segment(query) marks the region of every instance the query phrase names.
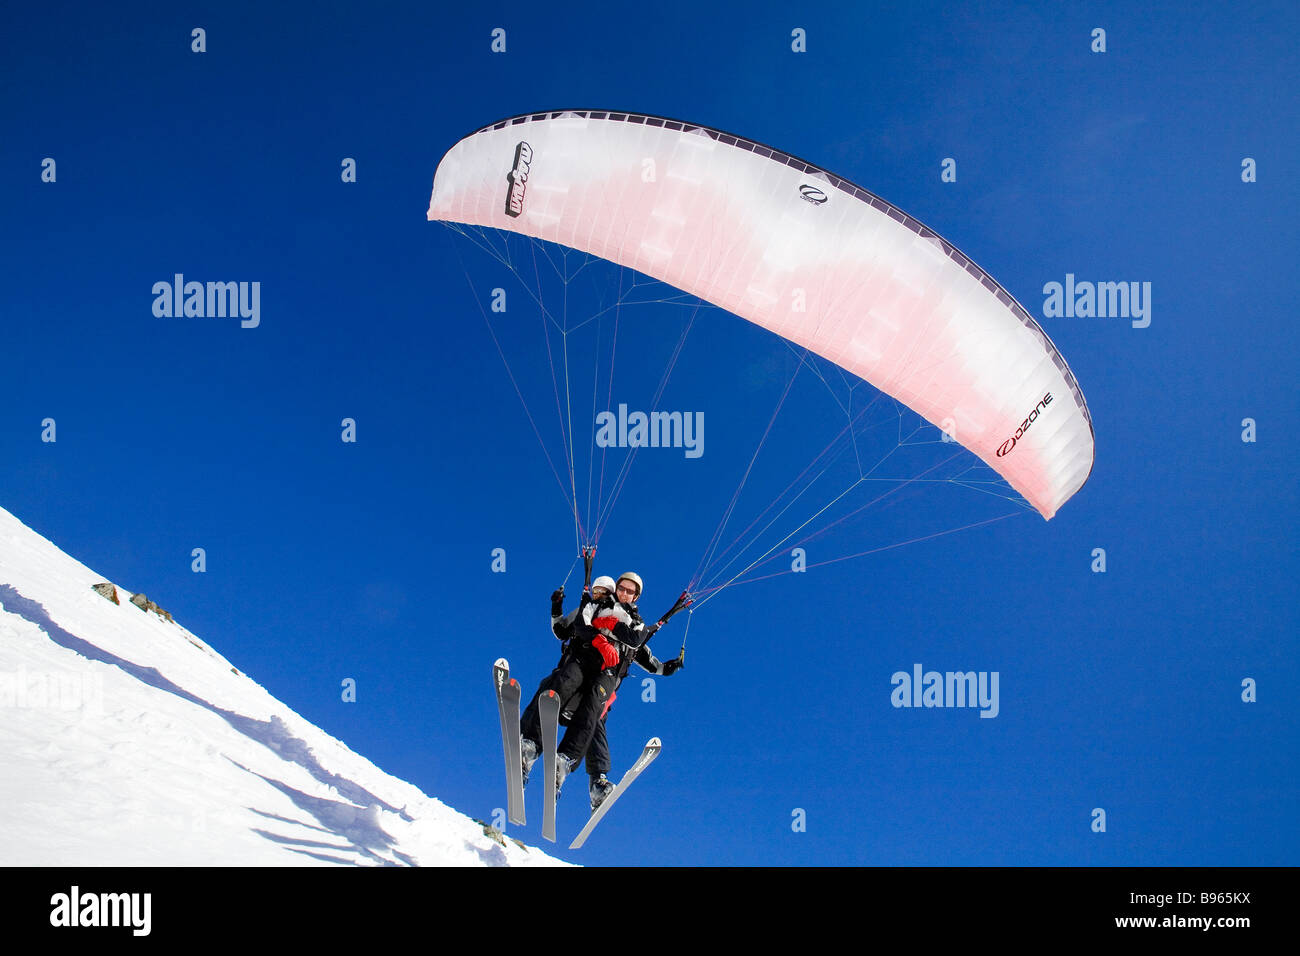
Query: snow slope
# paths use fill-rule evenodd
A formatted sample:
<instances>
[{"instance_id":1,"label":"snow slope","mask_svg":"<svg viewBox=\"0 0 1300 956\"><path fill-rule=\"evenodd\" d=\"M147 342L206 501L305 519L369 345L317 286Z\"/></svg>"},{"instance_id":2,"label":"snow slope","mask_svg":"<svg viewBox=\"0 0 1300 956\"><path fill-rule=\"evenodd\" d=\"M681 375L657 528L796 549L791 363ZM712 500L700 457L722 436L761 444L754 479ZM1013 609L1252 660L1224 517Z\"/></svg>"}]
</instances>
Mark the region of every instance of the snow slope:
<instances>
[{"instance_id":1,"label":"snow slope","mask_svg":"<svg viewBox=\"0 0 1300 956\"><path fill-rule=\"evenodd\" d=\"M0 508L0 824L0 865L492 865L566 865L535 849L493 839L482 826L380 769L295 713L183 627L130 604L131 593L118 588L119 607L91 588L104 579Z\"/></svg>"}]
</instances>

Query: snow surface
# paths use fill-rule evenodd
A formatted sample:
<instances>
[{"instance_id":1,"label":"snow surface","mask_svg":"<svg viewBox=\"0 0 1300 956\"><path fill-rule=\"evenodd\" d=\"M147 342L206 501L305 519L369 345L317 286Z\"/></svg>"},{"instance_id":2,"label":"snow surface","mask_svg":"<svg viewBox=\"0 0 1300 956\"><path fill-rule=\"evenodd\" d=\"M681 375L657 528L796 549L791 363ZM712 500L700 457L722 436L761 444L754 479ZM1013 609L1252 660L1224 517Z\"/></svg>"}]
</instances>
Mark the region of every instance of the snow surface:
<instances>
[{"instance_id":1,"label":"snow surface","mask_svg":"<svg viewBox=\"0 0 1300 956\"><path fill-rule=\"evenodd\" d=\"M118 586L119 607L91 588L105 580L0 508L0 834L0 865L206 865L402 865L507 866L568 865L533 848L494 840L480 824L378 768L293 712L188 630L129 603L131 593Z\"/></svg>"}]
</instances>

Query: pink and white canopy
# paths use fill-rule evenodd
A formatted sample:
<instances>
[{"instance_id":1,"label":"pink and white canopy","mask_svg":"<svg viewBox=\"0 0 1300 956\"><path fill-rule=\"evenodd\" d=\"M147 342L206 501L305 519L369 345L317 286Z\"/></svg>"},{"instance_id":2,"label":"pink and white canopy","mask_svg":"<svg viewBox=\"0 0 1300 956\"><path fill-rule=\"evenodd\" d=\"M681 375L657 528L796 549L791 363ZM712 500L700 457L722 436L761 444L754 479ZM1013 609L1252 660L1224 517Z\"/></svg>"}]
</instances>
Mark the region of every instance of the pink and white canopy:
<instances>
[{"instance_id":1,"label":"pink and white canopy","mask_svg":"<svg viewBox=\"0 0 1300 956\"><path fill-rule=\"evenodd\" d=\"M1066 362L1033 318L992 278L936 233L871 193L799 159L742 138L683 122L629 113L565 111L510 118L465 137L444 156L436 171L427 218L505 230L561 244L619 263L702 298L822 356L898 399L979 456L1048 519L1086 482L1094 460L1094 439L1087 405Z\"/></svg>"}]
</instances>

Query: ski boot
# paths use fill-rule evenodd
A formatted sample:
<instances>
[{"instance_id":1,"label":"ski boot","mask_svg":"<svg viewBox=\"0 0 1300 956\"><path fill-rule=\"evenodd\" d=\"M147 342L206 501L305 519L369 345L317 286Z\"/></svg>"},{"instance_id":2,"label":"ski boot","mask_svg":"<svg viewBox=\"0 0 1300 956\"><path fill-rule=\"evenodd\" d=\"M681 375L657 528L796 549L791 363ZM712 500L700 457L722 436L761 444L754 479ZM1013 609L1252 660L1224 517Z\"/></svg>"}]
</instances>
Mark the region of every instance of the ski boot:
<instances>
[{"instance_id":1,"label":"ski boot","mask_svg":"<svg viewBox=\"0 0 1300 956\"><path fill-rule=\"evenodd\" d=\"M596 811L616 786L603 773L596 777L590 777L589 794L592 812Z\"/></svg>"},{"instance_id":2,"label":"ski boot","mask_svg":"<svg viewBox=\"0 0 1300 956\"><path fill-rule=\"evenodd\" d=\"M578 761L561 752L556 754L556 795L558 796L565 780L570 773L576 766Z\"/></svg>"},{"instance_id":3,"label":"ski boot","mask_svg":"<svg viewBox=\"0 0 1300 956\"><path fill-rule=\"evenodd\" d=\"M535 763L540 753L540 747L538 743L525 737L521 741L522 769L523 769L522 780L523 784L526 785L530 774L531 769Z\"/></svg>"}]
</instances>

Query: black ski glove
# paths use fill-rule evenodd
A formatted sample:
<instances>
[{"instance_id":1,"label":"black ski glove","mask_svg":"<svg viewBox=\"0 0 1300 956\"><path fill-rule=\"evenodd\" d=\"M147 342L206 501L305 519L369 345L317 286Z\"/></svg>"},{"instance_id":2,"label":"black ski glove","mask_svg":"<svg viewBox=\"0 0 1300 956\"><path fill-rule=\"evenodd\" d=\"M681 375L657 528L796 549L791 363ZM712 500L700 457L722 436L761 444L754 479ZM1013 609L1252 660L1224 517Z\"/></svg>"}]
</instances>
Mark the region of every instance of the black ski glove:
<instances>
[{"instance_id":1,"label":"black ski glove","mask_svg":"<svg viewBox=\"0 0 1300 956\"><path fill-rule=\"evenodd\" d=\"M664 676L670 676L685 665L680 659L671 659L664 662L662 666L662 672Z\"/></svg>"},{"instance_id":2,"label":"black ski glove","mask_svg":"<svg viewBox=\"0 0 1300 956\"><path fill-rule=\"evenodd\" d=\"M551 594L551 613L553 617L561 616L562 612L564 593L564 587L562 586Z\"/></svg>"}]
</instances>

